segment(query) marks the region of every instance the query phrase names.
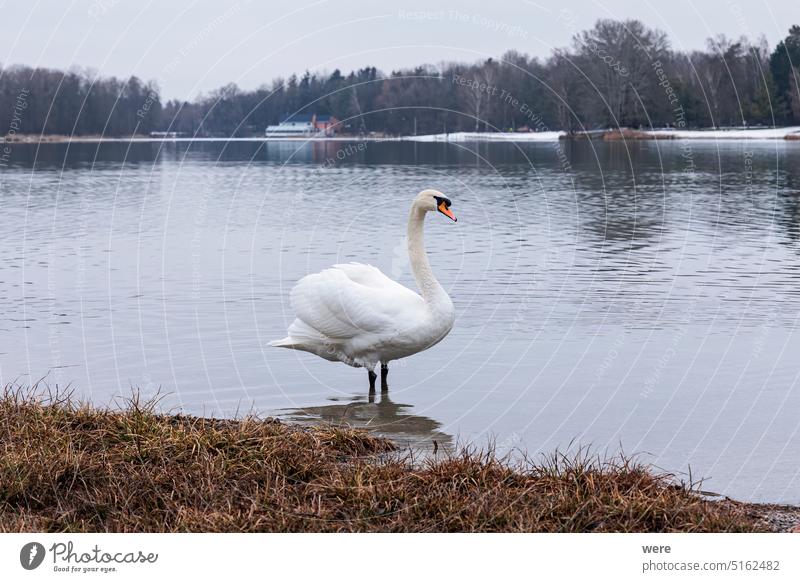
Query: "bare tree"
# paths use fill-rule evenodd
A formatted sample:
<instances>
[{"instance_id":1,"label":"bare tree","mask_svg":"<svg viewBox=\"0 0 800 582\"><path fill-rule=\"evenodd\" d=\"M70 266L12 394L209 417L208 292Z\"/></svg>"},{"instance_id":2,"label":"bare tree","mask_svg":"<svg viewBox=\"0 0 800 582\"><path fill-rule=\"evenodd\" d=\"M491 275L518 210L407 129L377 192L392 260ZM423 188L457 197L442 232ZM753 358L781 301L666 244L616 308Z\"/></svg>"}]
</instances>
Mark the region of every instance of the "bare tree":
<instances>
[{"instance_id":1,"label":"bare tree","mask_svg":"<svg viewBox=\"0 0 800 582\"><path fill-rule=\"evenodd\" d=\"M645 116L639 101L643 98L652 99L656 80L652 70L652 65L665 57L669 45L666 36L663 32L645 27L642 23L636 20L623 21L599 20L593 28L576 35L573 41L577 64L590 90L584 92L586 96L582 108L588 117L613 126L642 122Z\"/></svg>"},{"instance_id":2,"label":"bare tree","mask_svg":"<svg viewBox=\"0 0 800 582\"><path fill-rule=\"evenodd\" d=\"M497 72L498 66L491 58L482 64L471 67L464 74L454 78L454 84L458 87L460 100L466 112L474 118L474 131L479 132L481 123L488 125L487 113L491 98L496 96L498 92L496 81L498 76Z\"/></svg>"}]
</instances>

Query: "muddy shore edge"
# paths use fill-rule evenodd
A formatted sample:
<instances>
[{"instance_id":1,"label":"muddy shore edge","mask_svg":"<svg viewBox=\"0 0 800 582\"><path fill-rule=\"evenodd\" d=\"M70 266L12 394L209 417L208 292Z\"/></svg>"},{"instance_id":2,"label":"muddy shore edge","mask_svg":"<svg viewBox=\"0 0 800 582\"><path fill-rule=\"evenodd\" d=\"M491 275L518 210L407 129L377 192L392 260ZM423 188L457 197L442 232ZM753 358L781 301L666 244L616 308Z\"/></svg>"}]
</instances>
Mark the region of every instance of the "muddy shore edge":
<instances>
[{"instance_id":1,"label":"muddy shore edge","mask_svg":"<svg viewBox=\"0 0 800 582\"><path fill-rule=\"evenodd\" d=\"M63 394L38 395L8 386L0 401L0 532L242 532L324 532L761 532L798 530L800 507L743 503L728 499L711 499L701 493L699 485L687 483L630 458L599 458L586 453L567 455L555 453L545 458L513 463L471 446L422 458L366 431L343 426L302 427L276 420L251 417L228 420L156 413L156 402L142 402L135 396L116 409L95 408Z\"/></svg>"}]
</instances>

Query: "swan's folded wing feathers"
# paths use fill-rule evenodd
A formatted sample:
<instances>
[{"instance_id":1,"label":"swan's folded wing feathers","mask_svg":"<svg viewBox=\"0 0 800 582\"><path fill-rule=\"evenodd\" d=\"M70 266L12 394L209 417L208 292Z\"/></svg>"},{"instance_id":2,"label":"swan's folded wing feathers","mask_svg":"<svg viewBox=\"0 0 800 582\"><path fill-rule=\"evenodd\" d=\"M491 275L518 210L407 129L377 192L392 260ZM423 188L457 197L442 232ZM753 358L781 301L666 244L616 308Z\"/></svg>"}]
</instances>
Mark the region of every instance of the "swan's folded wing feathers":
<instances>
[{"instance_id":1,"label":"swan's folded wing feathers","mask_svg":"<svg viewBox=\"0 0 800 582\"><path fill-rule=\"evenodd\" d=\"M422 300L417 294L391 280L374 267L356 264L348 264L334 267L302 278L292 291L291 301L298 318L327 337L337 339L347 339L366 333L382 334L395 328L405 309L420 305Z\"/></svg>"},{"instance_id":2,"label":"swan's folded wing feathers","mask_svg":"<svg viewBox=\"0 0 800 582\"><path fill-rule=\"evenodd\" d=\"M354 262L337 264L332 267L341 271L351 280L356 283L373 287L381 287L395 285L399 285L394 281L387 277L377 268L371 265Z\"/></svg>"},{"instance_id":3,"label":"swan's folded wing feathers","mask_svg":"<svg viewBox=\"0 0 800 582\"><path fill-rule=\"evenodd\" d=\"M347 320L342 318L344 311L337 306L337 275L330 269L317 273L308 275L299 281L291 292L291 302L298 319L302 321L325 336L338 339L348 339L354 335L354 327Z\"/></svg>"},{"instance_id":4,"label":"swan's folded wing feathers","mask_svg":"<svg viewBox=\"0 0 800 582\"><path fill-rule=\"evenodd\" d=\"M337 264L333 268L341 270L354 282L371 287L379 288L392 292L396 292L399 296L404 296L410 300L422 300L418 294L388 277L379 269L371 265L354 262Z\"/></svg>"}]
</instances>

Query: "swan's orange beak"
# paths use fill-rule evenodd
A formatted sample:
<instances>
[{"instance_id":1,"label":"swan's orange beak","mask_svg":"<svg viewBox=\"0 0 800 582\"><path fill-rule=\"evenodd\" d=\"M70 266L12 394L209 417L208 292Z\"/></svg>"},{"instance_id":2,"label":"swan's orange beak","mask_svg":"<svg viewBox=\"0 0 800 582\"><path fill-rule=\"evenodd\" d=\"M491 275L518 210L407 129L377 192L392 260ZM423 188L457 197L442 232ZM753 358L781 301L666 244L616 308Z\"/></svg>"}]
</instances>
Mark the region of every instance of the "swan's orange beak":
<instances>
[{"instance_id":1,"label":"swan's orange beak","mask_svg":"<svg viewBox=\"0 0 800 582\"><path fill-rule=\"evenodd\" d=\"M455 222L457 222L457 219L451 210L447 207L445 202L443 201L438 204L438 211L440 212Z\"/></svg>"}]
</instances>

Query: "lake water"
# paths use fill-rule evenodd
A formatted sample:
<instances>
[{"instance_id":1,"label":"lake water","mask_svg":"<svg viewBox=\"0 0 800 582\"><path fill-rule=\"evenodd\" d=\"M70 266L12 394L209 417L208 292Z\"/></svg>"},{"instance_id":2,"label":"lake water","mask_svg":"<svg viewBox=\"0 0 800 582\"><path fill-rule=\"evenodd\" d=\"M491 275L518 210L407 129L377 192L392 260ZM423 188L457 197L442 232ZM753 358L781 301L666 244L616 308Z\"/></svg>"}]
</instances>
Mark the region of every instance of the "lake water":
<instances>
[{"instance_id":1,"label":"lake water","mask_svg":"<svg viewBox=\"0 0 800 582\"><path fill-rule=\"evenodd\" d=\"M72 385L78 394L102 406L138 387L144 394L167 393L161 407L200 414L229 416L252 411L304 421L347 420L425 449L460 442L495 443L500 452L549 452L583 443L602 453L623 450L672 472L707 478L704 489L748 500L800 503L800 143L779 143L649 142L623 144L591 142L507 144L235 142L231 143L16 145L2 174L0 250L0 381ZM452 333L436 347L392 366L390 398L368 403L366 372L301 353L266 347L267 341L283 337L290 319L289 289L303 275L342 261L370 262L406 285L414 286L405 251L405 227L410 199L423 188L437 188L451 197L458 224L434 214L427 218L426 237L433 268L455 302L458 317Z\"/></svg>"}]
</instances>

